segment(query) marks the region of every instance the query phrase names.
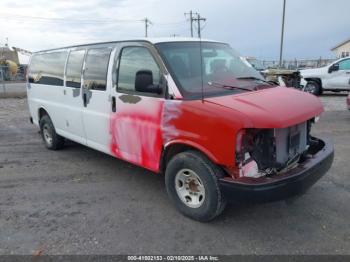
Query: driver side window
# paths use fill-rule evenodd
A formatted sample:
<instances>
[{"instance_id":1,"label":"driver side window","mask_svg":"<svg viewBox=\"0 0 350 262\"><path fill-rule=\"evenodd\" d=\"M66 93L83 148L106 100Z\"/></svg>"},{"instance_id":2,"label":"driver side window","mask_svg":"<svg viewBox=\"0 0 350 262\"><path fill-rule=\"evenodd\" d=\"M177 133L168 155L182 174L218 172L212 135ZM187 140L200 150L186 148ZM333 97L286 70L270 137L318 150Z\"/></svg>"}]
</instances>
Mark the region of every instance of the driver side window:
<instances>
[{"instance_id":1,"label":"driver side window","mask_svg":"<svg viewBox=\"0 0 350 262\"><path fill-rule=\"evenodd\" d=\"M339 63L339 70L350 70L350 59L346 59L348 60L344 60L340 62Z\"/></svg>"},{"instance_id":2,"label":"driver side window","mask_svg":"<svg viewBox=\"0 0 350 262\"><path fill-rule=\"evenodd\" d=\"M155 85L159 84L160 78L160 70L157 64L148 49L144 47L135 47L126 47L122 49L121 54L119 66L118 81L118 90L123 91L136 92L135 87L136 78L137 74L143 71L152 71L153 83Z\"/></svg>"}]
</instances>

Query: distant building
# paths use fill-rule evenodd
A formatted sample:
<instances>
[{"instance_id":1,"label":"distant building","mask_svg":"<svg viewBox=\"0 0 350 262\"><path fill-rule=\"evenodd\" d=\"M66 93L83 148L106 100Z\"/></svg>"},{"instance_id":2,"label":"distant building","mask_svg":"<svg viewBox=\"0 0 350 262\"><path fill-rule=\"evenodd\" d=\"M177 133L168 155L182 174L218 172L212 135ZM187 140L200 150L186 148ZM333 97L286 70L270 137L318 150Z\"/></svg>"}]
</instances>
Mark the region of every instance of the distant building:
<instances>
[{"instance_id":1,"label":"distant building","mask_svg":"<svg viewBox=\"0 0 350 262\"><path fill-rule=\"evenodd\" d=\"M350 39L347 40L339 44L330 50L334 52L338 59L339 58L350 56Z\"/></svg>"}]
</instances>

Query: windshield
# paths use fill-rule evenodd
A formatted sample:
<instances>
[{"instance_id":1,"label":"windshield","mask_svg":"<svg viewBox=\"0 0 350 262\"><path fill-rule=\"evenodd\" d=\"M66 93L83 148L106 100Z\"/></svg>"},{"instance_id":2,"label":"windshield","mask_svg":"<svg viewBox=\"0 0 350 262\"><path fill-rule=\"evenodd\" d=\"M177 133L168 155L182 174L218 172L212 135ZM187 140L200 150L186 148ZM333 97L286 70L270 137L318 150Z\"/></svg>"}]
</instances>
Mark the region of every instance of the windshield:
<instances>
[{"instance_id":1,"label":"windshield","mask_svg":"<svg viewBox=\"0 0 350 262\"><path fill-rule=\"evenodd\" d=\"M226 44L209 42L171 42L167 43L160 43L156 45L161 55L180 90L184 98L196 98L202 95L202 82L203 84L203 96L212 96L236 92L243 92L244 89L253 90L259 85L263 85L263 77L254 68L250 67L243 62L238 54ZM201 76L203 73L203 80Z\"/></svg>"}]
</instances>

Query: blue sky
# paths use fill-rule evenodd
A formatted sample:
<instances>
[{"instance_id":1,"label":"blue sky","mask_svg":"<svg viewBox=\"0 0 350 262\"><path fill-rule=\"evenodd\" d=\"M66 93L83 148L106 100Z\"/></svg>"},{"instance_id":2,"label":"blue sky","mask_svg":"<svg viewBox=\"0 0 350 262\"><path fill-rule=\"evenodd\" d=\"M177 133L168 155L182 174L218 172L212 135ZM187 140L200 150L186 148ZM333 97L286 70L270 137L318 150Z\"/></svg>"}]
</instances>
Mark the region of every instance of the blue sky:
<instances>
[{"instance_id":1,"label":"blue sky","mask_svg":"<svg viewBox=\"0 0 350 262\"><path fill-rule=\"evenodd\" d=\"M0 5L0 44L5 43L5 37L9 38L10 46L16 46L34 51L44 49L82 43L114 40L139 37L144 36L144 24L138 20L148 17L153 23L149 30L149 35L154 37L163 36L167 37L174 34L182 36L190 36L189 23L183 14L192 9L208 19L201 34L203 37L227 42L239 52L246 56L253 56L263 59L278 59L281 26L282 0L172 0L96 0L72 1L62 0L58 1L36 0L27 1L21 0L1 0ZM333 57L329 49L342 41L350 38L350 0L287 0L284 57L288 59L305 58Z\"/></svg>"}]
</instances>

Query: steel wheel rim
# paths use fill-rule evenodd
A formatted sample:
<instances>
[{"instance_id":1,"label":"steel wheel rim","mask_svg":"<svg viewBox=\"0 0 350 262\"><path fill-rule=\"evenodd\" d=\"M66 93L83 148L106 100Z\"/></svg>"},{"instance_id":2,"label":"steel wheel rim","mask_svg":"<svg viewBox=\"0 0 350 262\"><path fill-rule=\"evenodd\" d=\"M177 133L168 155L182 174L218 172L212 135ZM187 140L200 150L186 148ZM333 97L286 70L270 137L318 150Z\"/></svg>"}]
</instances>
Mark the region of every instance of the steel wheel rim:
<instances>
[{"instance_id":1,"label":"steel wheel rim","mask_svg":"<svg viewBox=\"0 0 350 262\"><path fill-rule=\"evenodd\" d=\"M314 94L316 90L316 86L313 84L307 84L305 88L306 92Z\"/></svg>"},{"instance_id":2,"label":"steel wheel rim","mask_svg":"<svg viewBox=\"0 0 350 262\"><path fill-rule=\"evenodd\" d=\"M204 203L205 197L205 189L203 184L201 180L197 174L193 170L187 169L182 169L175 175L175 188L179 198L185 205L191 208L199 208Z\"/></svg>"},{"instance_id":3,"label":"steel wheel rim","mask_svg":"<svg viewBox=\"0 0 350 262\"><path fill-rule=\"evenodd\" d=\"M48 145L52 145L52 136L48 126L47 125L46 123L43 128L43 135L45 140Z\"/></svg>"}]
</instances>

